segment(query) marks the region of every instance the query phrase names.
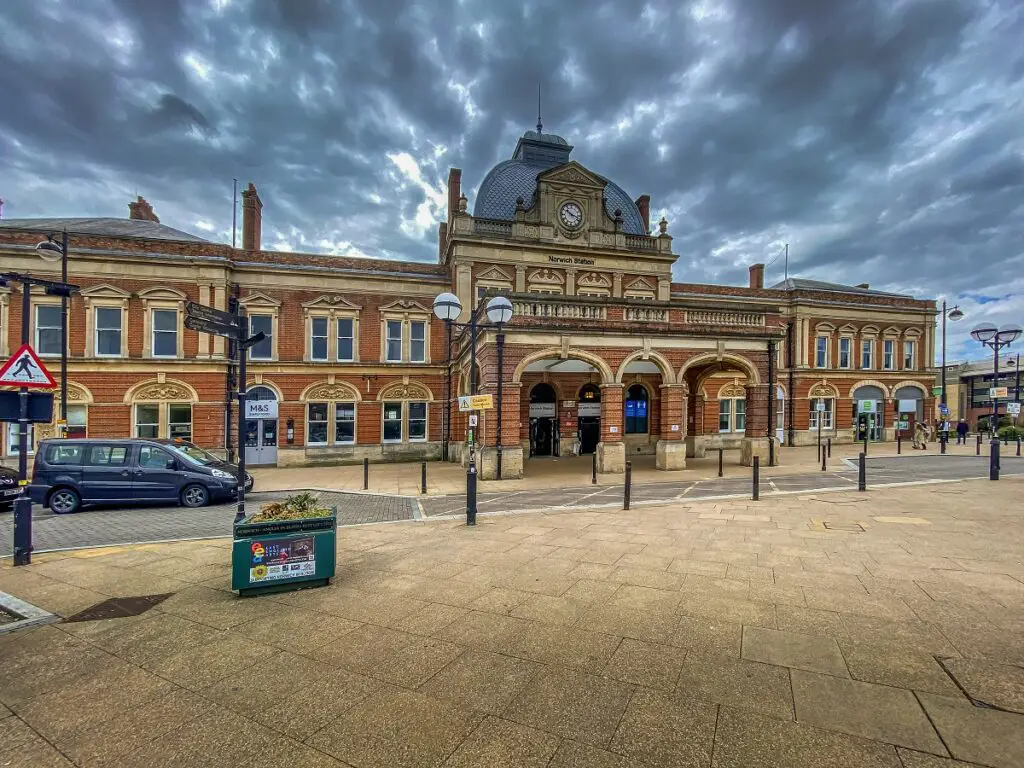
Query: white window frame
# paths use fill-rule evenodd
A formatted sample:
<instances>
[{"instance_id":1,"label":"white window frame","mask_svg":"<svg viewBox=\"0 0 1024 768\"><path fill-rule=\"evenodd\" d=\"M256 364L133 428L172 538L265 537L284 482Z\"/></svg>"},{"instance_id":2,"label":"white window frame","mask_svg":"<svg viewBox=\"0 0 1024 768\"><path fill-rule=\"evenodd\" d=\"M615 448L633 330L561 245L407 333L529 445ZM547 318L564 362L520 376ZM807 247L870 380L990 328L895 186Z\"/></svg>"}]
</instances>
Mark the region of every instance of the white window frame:
<instances>
[{"instance_id":1,"label":"white window frame","mask_svg":"<svg viewBox=\"0 0 1024 768\"><path fill-rule=\"evenodd\" d=\"M184 359L184 304L187 298L185 294L173 288L156 287L140 292L139 296L143 299L145 320L143 357L157 359ZM157 310L172 310L176 312L176 354L158 356L154 354L154 331L153 312Z\"/></svg>"},{"instance_id":2,"label":"white window frame","mask_svg":"<svg viewBox=\"0 0 1024 768\"><path fill-rule=\"evenodd\" d=\"M270 346L268 355L258 357L253 354L257 346L250 347L248 351L249 355L248 360L256 362L273 362L276 358L275 350L277 346L276 333L277 323L273 312L260 309L250 312L246 311L246 321L248 325L250 337L255 334L253 327L253 321L256 317L269 320L269 338Z\"/></svg>"},{"instance_id":3,"label":"white window frame","mask_svg":"<svg viewBox=\"0 0 1024 768\"><path fill-rule=\"evenodd\" d=\"M403 362L405 356L404 351L405 347L404 342L405 333L404 332L405 324L403 320L392 318L385 318L384 323L384 333L383 337L384 355L384 362L391 363L398 363ZM398 354L396 358L391 355L392 344L397 342L398 348ZM393 328L397 328L397 336L392 335Z\"/></svg>"},{"instance_id":4,"label":"white window frame","mask_svg":"<svg viewBox=\"0 0 1024 768\"><path fill-rule=\"evenodd\" d=\"M61 307L59 301L44 301L34 301L32 305L32 315L31 319L32 329L32 335L31 337L34 341L34 348L36 352L40 357L49 358L55 358L60 357L61 352L60 347L60 342L61 320L60 315ZM40 327L39 322L39 310L42 308L52 308L56 311L58 320L56 326L45 326L45 330L56 330L58 337L57 350L54 352L44 352L40 343L39 338Z\"/></svg>"},{"instance_id":5,"label":"white window frame","mask_svg":"<svg viewBox=\"0 0 1024 768\"><path fill-rule=\"evenodd\" d=\"M247 317L258 316L269 316L271 320L271 329L270 333L271 343L270 357L254 357L250 354L248 359L253 362L275 362L279 360L280 309L281 302L259 291L255 291L239 299L239 307ZM247 323L252 323L247 318ZM246 326L251 328L251 324Z\"/></svg>"},{"instance_id":6,"label":"white window frame","mask_svg":"<svg viewBox=\"0 0 1024 768\"><path fill-rule=\"evenodd\" d=\"M108 284L104 284L82 289L81 294L85 307L86 333L85 357L91 358L114 359L129 357L128 341L130 328L129 300L131 295L126 291ZM102 309L119 309L121 318L120 347L118 354L99 354L98 311Z\"/></svg>"},{"instance_id":7,"label":"white window frame","mask_svg":"<svg viewBox=\"0 0 1024 768\"><path fill-rule=\"evenodd\" d=\"M307 323L308 329L307 340L308 338L308 355L307 360L311 362L330 362L331 330L331 319L329 315L325 314L315 314L309 316ZM324 353L322 357L314 356L314 340L321 337L323 341ZM314 328L317 321L322 321L324 325L324 332L322 336L314 334Z\"/></svg>"},{"instance_id":8,"label":"white window frame","mask_svg":"<svg viewBox=\"0 0 1024 768\"><path fill-rule=\"evenodd\" d=\"M815 341L815 368L829 368L830 337L828 335L818 334ZM824 343L824 349L820 349L822 340Z\"/></svg>"},{"instance_id":9,"label":"white window frame","mask_svg":"<svg viewBox=\"0 0 1024 768\"><path fill-rule=\"evenodd\" d=\"M862 339L859 357L860 367L861 370L874 370L874 351L875 339ZM864 365L865 355L865 349L867 349L867 356L868 364Z\"/></svg>"},{"instance_id":10,"label":"white window frame","mask_svg":"<svg viewBox=\"0 0 1024 768\"><path fill-rule=\"evenodd\" d=\"M415 443L428 442L430 429L429 421L430 415L429 409L430 401L426 400L394 400L381 400L381 441L386 444ZM385 412L387 404L400 404L400 439L391 438L385 439L384 434ZM411 425L410 404L424 404L424 437L411 438Z\"/></svg>"},{"instance_id":11,"label":"white window frame","mask_svg":"<svg viewBox=\"0 0 1024 768\"><path fill-rule=\"evenodd\" d=\"M719 398L719 433L724 434L741 434L745 433L746 412L746 397L733 397L727 396ZM742 416L743 422L743 429L737 428L738 416ZM722 416L726 415L727 428L722 429ZM739 403L743 403L743 408L739 409ZM723 404L729 405L723 409Z\"/></svg>"},{"instance_id":12,"label":"white window frame","mask_svg":"<svg viewBox=\"0 0 1024 768\"><path fill-rule=\"evenodd\" d=\"M408 361L412 363L424 363L428 360L427 347L427 341L428 335L427 326L428 324L426 320L417 320L413 319L408 321L406 325L409 334L408 353ZM418 358L413 357L413 341L418 341L423 344L422 351L422 355ZM413 338L413 329L417 326L422 327L423 333L423 339L417 340Z\"/></svg>"},{"instance_id":13,"label":"white window frame","mask_svg":"<svg viewBox=\"0 0 1024 768\"><path fill-rule=\"evenodd\" d=\"M89 408L88 404L68 403L67 410L68 417L67 422L69 426L84 427L84 434L73 436L80 439L88 437L88 414ZM71 414L77 414L82 412L84 416L81 424L77 423L77 415L74 419Z\"/></svg>"},{"instance_id":14,"label":"white window frame","mask_svg":"<svg viewBox=\"0 0 1024 768\"><path fill-rule=\"evenodd\" d=\"M888 338L890 339L883 339L883 352L882 369L888 371L895 370L895 339Z\"/></svg>"},{"instance_id":15,"label":"white window frame","mask_svg":"<svg viewBox=\"0 0 1024 768\"><path fill-rule=\"evenodd\" d=\"M181 352L182 344L182 322L181 313L177 308L167 307L153 307L150 311L150 343L151 357L161 359L178 359L182 356ZM173 332L175 336L175 352L171 354L156 354L158 334L168 334ZM157 313L171 313L175 313L175 327L173 331L165 329L157 329L155 321Z\"/></svg>"},{"instance_id":16,"label":"white window frame","mask_svg":"<svg viewBox=\"0 0 1024 768\"><path fill-rule=\"evenodd\" d=\"M497 292L498 294L509 295L513 292L513 287L511 281L481 280L476 281L476 290L474 296L474 308L479 306L482 296L481 294L487 291Z\"/></svg>"},{"instance_id":17,"label":"white window frame","mask_svg":"<svg viewBox=\"0 0 1024 768\"><path fill-rule=\"evenodd\" d=\"M126 337L125 324L127 313L121 306L115 306L107 304L98 304L91 307L93 326L93 356L100 358L119 358L125 356ZM111 332L113 328L101 327L99 320L101 311L116 311L119 317L118 336L118 351L114 353L104 353L100 351L101 346L100 342L101 332Z\"/></svg>"},{"instance_id":18,"label":"white window frame","mask_svg":"<svg viewBox=\"0 0 1024 768\"><path fill-rule=\"evenodd\" d=\"M306 402L305 412L306 426L305 437L305 445L309 447L328 447L331 443L332 422L331 415L331 405L330 401L320 400ZM312 423L323 424L325 429L324 436L324 441L319 441L313 442L310 437L311 433L310 426ZM322 405L326 406L324 413L324 419L315 421L310 418L310 412L313 405Z\"/></svg>"},{"instance_id":19,"label":"white window frame","mask_svg":"<svg viewBox=\"0 0 1024 768\"><path fill-rule=\"evenodd\" d=\"M382 401L381 410L381 437L382 443L391 444L396 444L404 442L405 432L405 401L395 400ZM385 437L385 424L389 421L394 421L394 419L387 419L386 414L387 406L397 404L399 405L399 413L398 420L400 429L398 438L389 438Z\"/></svg>"},{"instance_id":20,"label":"white window frame","mask_svg":"<svg viewBox=\"0 0 1024 768\"><path fill-rule=\"evenodd\" d=\"M334 317L334 334L336 345L336 360L339 362L355 362L358 358L357 350L358 344L358 337L357 332L358 322L356 318L350 315L347 314ZM351 338L351 344L352 352L350 356L343 357L341 353L341 342L343 338L347 339ZM341 327L343 322L351 322L351 336L342 337L341 332Z\"/></svg>"},{"instance_id":21,"label":"white window frame","mask_svg":"<svg viewBox=\"0 0 1024 768\"><path fill-rule=\"evenodd\" d=\"M847 335L839 338L838 367L841 369L852 369L852 347L853 339ZM843 346L845 342L846 348L846 364L843 363Z\"/></svg>"},{"instance_id":22,"label":"white window frame","mask_svg":"<svg viewBox=\"0 0 1024 768\"><path fill-rule=\"evenodd\" d=\"M140 437L138 427L140 423L138 419L138 406L151 406L157 408L157 438L171 438L169 413L172 406L187 406L189 410L189 440L194 440L195 434L195 403L190 401L162 401L140 400L131 402L131 427L133 437ZM146 422L147 425L154 422ZM186 422L174 422L180 424Z\"/></svg>"},{"instance_id":23,"label":"white window frame","mask_svg":"<svg viewBox=\"0 0 1024 768\"><path fill-rule=\"evenodd\" d=\"M353 400L331 402L332 420L332 429L329 436L334 445L353 445L357 443L358 437L358 402ZM338 406L352 406L352 440L339 441L337 437L338 415Z\"/></svg>"},{"instance_id":24,"label":"white window frame","mask_svg":"<svg viewBox=\"0 0 1024 768\"><path fill-rule=\"evenodd\" d=\"M135 402L132 407L132 433L134 438L157 439L162 436L161 429L161 404L153 402ZM156 421L140 421L138 410L142 407L151 408L155 408L156 412ZM139 426L155 426L155 437L140 434Z\"/></svg>"},{"instance_id":25,"label":"white window frame","mask_svg":"<svg viewBox=\"0 0 1024 768\"><path fill-rule=\"evenodd\" d=\"M823 413L824 417L822 420L822 431L832 431L834 427L835 398L831 396L826 397L813 397L809 398L809 429L817 432L818 424L818 412L815 405L820 401L825 401L826 405L826 409Z\"/></svg>"},{"instance_id":26,"label":"white window frame","mask_svg":"<svg viewBox=\"0 0 1024 768\"><path fill-rule=\"evenodd\" d=\"M16 422L8 422L6 426L5 435L5 448L8 456L15 457L20 455L19 446L19 436L20 425ZM35 436L35 423L28 424L27 447L28 449L26 455L30 456L34 455L36 451Z\"/></svg>"},{"instance_id":27,"label":"white window frame","mask_svg":"<svg viewBox=\"0 0 1024 768\"><path fill-rule=\"evenodd\" d=\"M904 370L916 370L917 366L916 361L916 341L912 339L905 339L903 343L903 366Z\"/></svg>"}]
</instances>

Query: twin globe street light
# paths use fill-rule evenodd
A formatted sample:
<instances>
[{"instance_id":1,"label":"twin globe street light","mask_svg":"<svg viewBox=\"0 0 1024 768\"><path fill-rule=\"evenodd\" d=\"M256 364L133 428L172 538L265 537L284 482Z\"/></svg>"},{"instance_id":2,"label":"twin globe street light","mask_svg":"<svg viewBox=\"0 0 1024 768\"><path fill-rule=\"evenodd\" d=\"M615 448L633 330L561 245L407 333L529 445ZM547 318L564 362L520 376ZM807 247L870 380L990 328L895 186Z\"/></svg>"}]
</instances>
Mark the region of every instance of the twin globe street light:
<instances>
[{"instance_id":1,"label":"twin globe street light","mask_svg":"<svg viewBox=\"0 0 1024 768\"><path fill-rule=\"evenodd\" d=\"M993 390L991 394L993 403L993 411L991 425L992 440L991 445L990 480L998 480L999 474L999 452L998 429L999 400L994 391L998 385L999 377L999 358L1000 350L1011 345L1015 341L1019 339L1024 332L1021 327L1014 324L1009 324L999 328L991 323L980 323L971 332L972 338L983 345L992 349L994 357Z\"/></svg>"},{"instance_id":2,"label":"twin globe street light","mask_svg":"<svg viewBox=\"0 0 1024 768\"><path fill-rule=\"evenodd\" d=\"M460 299L453 293L446 292L437 296L433 303L434 314L446 324L448 340L446 358L447 375L446 384L446 403L443 450L443 458L447 461L450 436L452 386L451 353L453 328L470 329L470 395L477 395L476 345L479 330L493 329L499 331L497 338L498 368L497 415L497 432L498 438L497 467L499 480L501 473L501 455L502 387L504 375L503 357L504 334L500 333L502 327L510 321L513 315L513 305L506 296L496 296L490 299L486 305L480 304L471 315L468 323L458 323L457 318L461 315L463 307ZM471 425L467 433L468 462L467 467L467 525L475 525L477 512L477 477L474 429ZM489 323L480 323L478 318L484 306Z\"/></svg>"}]
</instances>

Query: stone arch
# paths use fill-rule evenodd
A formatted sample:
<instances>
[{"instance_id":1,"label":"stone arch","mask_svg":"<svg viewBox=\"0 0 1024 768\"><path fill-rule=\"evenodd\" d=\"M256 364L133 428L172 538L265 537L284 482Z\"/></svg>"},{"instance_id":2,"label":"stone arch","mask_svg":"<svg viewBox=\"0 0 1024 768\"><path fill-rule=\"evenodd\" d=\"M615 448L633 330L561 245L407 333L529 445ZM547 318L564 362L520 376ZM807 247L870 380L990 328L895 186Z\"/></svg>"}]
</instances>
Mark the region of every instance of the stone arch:
<instances>
[{"instance_id":1,"label":"stone arch","mask_svg":"<svg viewBox=\"0 0 1024 768\"><path fill-rule=\"evenodd\" d=\"M69 381L67 385L69 405L88 405L94 403L94 399L90 390L85 386L75 382ZM54 392L55 401L59 401L61 397L61 393L59 387Z\"/></svg>"},{"instance_id":2,"label":"stone arch","mask_svg":"<svg viewBox=\"0 0 1024 768\"><path fill-rule=\"evenodd\" d=\"M916 381L908 380L904 380L892 385L890 392L894 396L901 388L913 388L921 391L921 399L929 397L929 391L924 385Z\"/></svg>"},{"instance_id":3,"label":"stone arch","mask_svg":"<svg viewBox=\"0 0 1024 768\"><path fill-rule=\"evenodd\" d=\"M662 383L667 384L676 383L673 368L671 364L664 356L657 352L653 351L646 352L643 350L637 350L626 357L617 369L614 379L615 383L623 383L623 376L625 375L627 366L632 362L640 360L653 362L658 367L662 377Z\"/></svg>"},{"instance_id":4,"label":"stone arch","mask_svg":"<svg viewBox=\"0 0 1024 768\"><path fill-rule=\"evenodd\" d=\"M348 401L359 402L363 399L357 387L348 382L331 382L324 380L307 386L300 395L299 400L303 402L316 401Z\"/></svg>"},{"instance_id":5,"label":"stone arch","mask_svg":"<svg viewBox=\"0 0 1024 768\"><path fill-rule=\"evenodd\" d=\"M686 373L690 370L717 363L721 364L728 363L742 370L746 375L751 385L760 385L760 376L755 365L749 360L742 356L729 353L720 354L716 352L710 352L697 355L686 362L680 370L677 379L677 383L685 383Z\"/></svg>"},{"instance_id":6,"label":"stone arch","mask_svg":"<svg viewBox=\"0 0 1024 768\"><path fill-rule=\"evenodd\" d=\"M382 388L377 397L377 401L394 400L418 400L433 401L434 397L430 389L425 385L418 382L395 382Z\"/></svg>"},{"instance_id":7,"label":"stone arch","mask_svg":"<svg viewBox=\"0 0 1024 768\"><path fill-rule=\"evenodd\" d=\"M874 386L881 390L884 396L887 398L892 397L888 386L877 380L865 379L855 383L849 388L848 397L852 398L855 391L862 386Z\"/></svg>"},{"instance_id":8,"label":"stone arch","mask_svg":"<svg viewBox=\"0 0 1024 768\"><path fill-rule=\"evenodd\" d=\"M268 388L274 393L276 398L279 403L285 401L282 391L279 386L265 379L257 380L254 378L247 383L247 390L260 386Z\"/></svg>"},{"instance_id":9,"label":"stone arch","mask_svg":"<svg viewBox=\"0 0 1024 768\"><path fill-rule=\"evenodd\" d=\"M521 383L522 376L526 369L531 363L546 359L576 359L589 363L598 369L601 374L603 384L617 383L615 377L609 365L604 359L582 350L570 349L567 354L563 354L563 349L553 347L527 355L516 367L512 379L512 383Z\"/></svg>"},{"instance_id":10,"label":"stone arch","mask_svg":"<svg viewBox=\"0 0 1024 768\"><path fill-rule=\"evenodd\" d=\"M129 404L136 402L153 402L166 401L199 403L199 397L195 389L187 383L171 379L160 381L156 379L151 379L139 383L129 388L125 394L123 402Z\"/></svg>"}]
</instances>

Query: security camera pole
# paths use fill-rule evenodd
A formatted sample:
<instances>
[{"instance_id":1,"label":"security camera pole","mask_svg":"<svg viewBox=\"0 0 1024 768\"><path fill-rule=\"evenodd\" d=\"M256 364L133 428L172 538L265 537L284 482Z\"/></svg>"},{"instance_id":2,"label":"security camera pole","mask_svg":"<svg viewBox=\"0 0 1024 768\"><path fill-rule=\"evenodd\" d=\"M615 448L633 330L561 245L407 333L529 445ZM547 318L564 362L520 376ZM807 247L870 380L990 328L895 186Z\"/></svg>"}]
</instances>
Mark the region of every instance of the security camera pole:
<instances>
[{"instance_id":1,"label":"security camera pole","mask_svg":"<svg viewBox=\"0 0 1024 768\"><path fill-rule=\"evenodd\" d=\"M472 313L468 323L455 322L463 310L460 299L453 293L442 293L436 297L433 303L433 309L436 316L447 324L450 338L451 327L468 329L470 333L470 396L477 396L476 358L476 349L479 330L500 329L512 319L513 309L511 301L506 296L496 296L490 299L486 305L486 314L491 323L479 323L478 318L482 304ZM467 525L471 526L476 525L477 505L477 473L475 439L475 425L471 425L467 434L468 461L467 468ZM451 347L449 343L446 362L450 369L451 363ZM502 405L499 398L498 408L500 412ZM445 406L450 410L450 402Z\"/></svg>"}]
</instances>

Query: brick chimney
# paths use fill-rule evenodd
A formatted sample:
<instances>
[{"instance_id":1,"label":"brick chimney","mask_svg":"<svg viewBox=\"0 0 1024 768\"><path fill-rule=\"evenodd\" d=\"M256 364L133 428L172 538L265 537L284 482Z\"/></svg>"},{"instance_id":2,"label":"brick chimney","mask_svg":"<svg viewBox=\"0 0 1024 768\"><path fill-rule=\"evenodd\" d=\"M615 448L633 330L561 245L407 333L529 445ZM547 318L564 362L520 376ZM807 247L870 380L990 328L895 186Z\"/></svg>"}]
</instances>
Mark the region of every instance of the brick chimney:
<instances>
[{"instance_id":1,"label":"brick chimney","mask_svg":"<svg viewBox=\"0 0 1024 768\"><path fill-rule=\"evenodd\" d=\"M764 289L764 275L765 265L760 263L749 266L749 287L753 289Z\"/></svg>"},{"instance_id":2,"label":"brick chimney","mask_svg":"<svg viewBox=\"0 0 1024 768\"><path fill-rule=\"evenodd\" d=\"M159 219L154 212L150 203L141 196L137 196L137 200L129 203L129 219L134 220L144 220L159 223Z\"/></svg>"},{"instance_id":3,"label":"brick chimney","mask_svg":"<svg viewBox=\"0 0 1024 768\"><path fill-rule=\"evenodd\" d=\"M461 189L461 169L455 168L450 168L448 180L448 213L449 221L459 209L459 200L462 196Z\"/></svg>"},{"instance_id":4,"label":"brick chimney","mask_svg":"<svg viewBox=\"0 0 1024 768\"><path fill-rule=\"evenodd\" d=\"M253 182L249 182L248 186L242 193L242 207L243 211L242 232L242 246L245 251L261 251L261 245L262 203Z\"/></svg>"},{"instance_id":5,"label":"brick chimney","mask_svg":"<svg viewBox=\"0 0 1024 768\"><path fill-rule=\"evenodd\" d=\"M649 234L650 230L649 212L650 204L650 195L644 194L639 197L635 202L638 208L643 221L645 234Z\"/></svg>"}]
</instances>

